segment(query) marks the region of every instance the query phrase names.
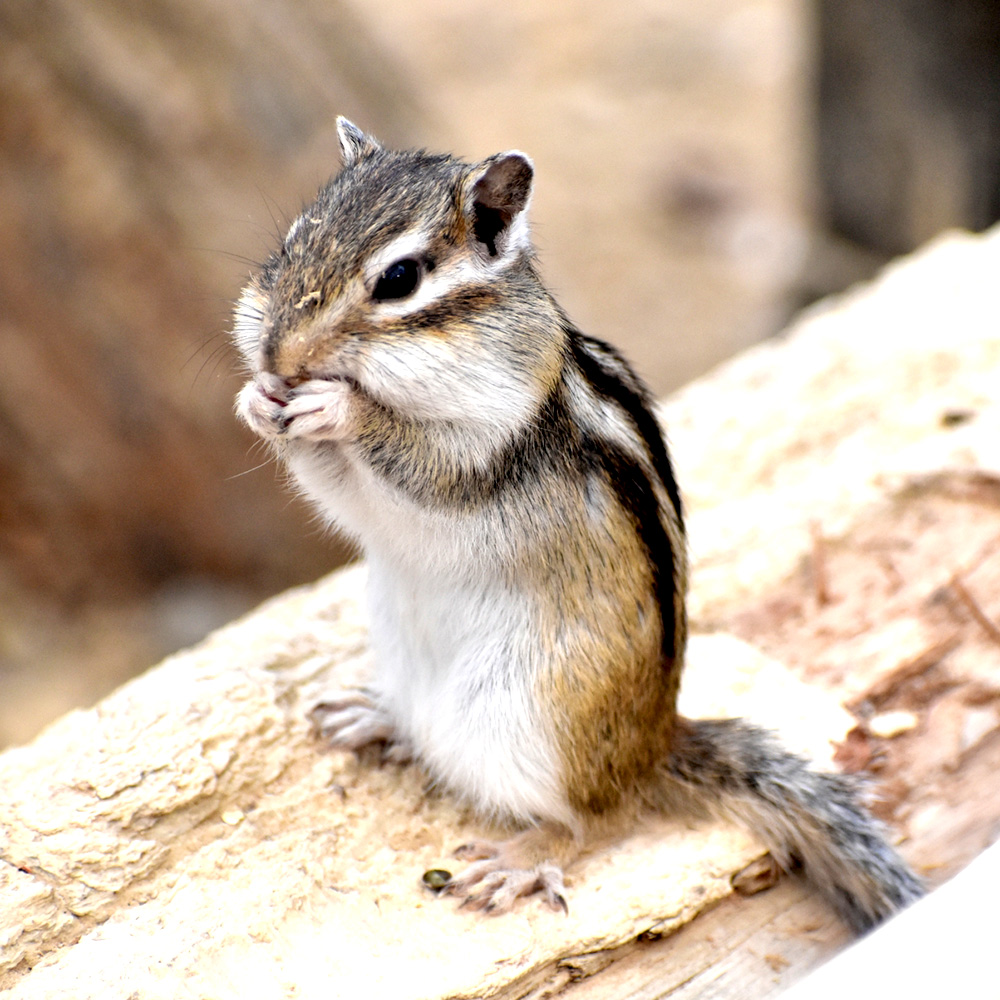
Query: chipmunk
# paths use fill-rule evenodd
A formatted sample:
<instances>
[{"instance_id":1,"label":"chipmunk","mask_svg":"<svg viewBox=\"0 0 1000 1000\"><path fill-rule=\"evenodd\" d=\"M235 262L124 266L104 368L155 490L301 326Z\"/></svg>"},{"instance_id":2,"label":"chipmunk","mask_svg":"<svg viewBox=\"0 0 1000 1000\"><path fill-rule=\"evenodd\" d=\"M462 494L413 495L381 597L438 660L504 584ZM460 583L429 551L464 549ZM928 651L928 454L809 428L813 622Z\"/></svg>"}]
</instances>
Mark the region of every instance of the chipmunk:
<instances>
[{"instance_id":1,"label":"chipmunk","mask_svg":"<svg viewBox=\"0 0 1000 1000\"><path fill-rule=\"evenodd\" d=\"M329 522L359 541L369 565L370 629L377 667L370 691L338 692L317 708L318 723L335 746L356 749L380 741L399 761L415 757L434 779L476 808L479 815L523 829L507 840L464 845L459 855L474 862L445 886L470 907L504 913L522 896L540 891L552 906L566 908L563 868L594 838L626 831L643 811L698 810L741 820L763 839L781 866L801 864L851 928L862 932L920 895L923 888L861 805L854 778L815 771L767 733L740 719L695 721L678 716L675 704L685 653L687 561L681 499L647 390L615 348L577 331L538 277L527 218L535 168L525 153L508 151L473 164L421 151L392 151L341 117L337 125L344 166L291 226L282 244L251 279L235 309L234 338L252 376L238 395L237 413L284 461L295 483Z\"/></svg>"}]
</instances>

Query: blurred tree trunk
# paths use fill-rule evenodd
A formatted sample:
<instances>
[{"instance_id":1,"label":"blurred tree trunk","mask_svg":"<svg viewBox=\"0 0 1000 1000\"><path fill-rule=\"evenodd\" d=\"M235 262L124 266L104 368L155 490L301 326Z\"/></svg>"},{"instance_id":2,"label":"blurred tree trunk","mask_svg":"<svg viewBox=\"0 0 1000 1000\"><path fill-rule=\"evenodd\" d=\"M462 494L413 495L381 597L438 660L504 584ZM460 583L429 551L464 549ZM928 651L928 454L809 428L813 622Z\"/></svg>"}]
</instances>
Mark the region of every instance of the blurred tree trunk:
<instances>
[{"instance_id":1,"label":"blurred tree trunk","mask_svg":"<svg viewBox=\"0 0 1000 1000\"><path fill-rule=\"evenodd\" d=\"M822 220L831 234L883 257L906 253L944 228L959 226L981 231L1000 217L1000 5L993 0L818 0L819 73L818 156Z\"/></svg>"},{"instance_id":2,"label":"blurred tree trunk","mask_svg":"<svg viewBox=\"0 0 1000 1000\"><path fill-rule=\"evenodd\" d=\"M271 465L244 475L268 457L234 421L231 403L240 381L225 335L232 302L253 260L262 256L285 224L282 210L295 211L323 179L315 164L337 169L333 117L339 110L376 125L393 141L409 142L421 127L410 89L342 4L288 0L253 5L233 0L158 0L128 6L110 0L5 0L0 6L0 520L0 584L72 602L138 594L176 573L237 579L250 588L272 589L313 576L337 561L300 505L294 518Z\"/></svg>"}]
</instances>

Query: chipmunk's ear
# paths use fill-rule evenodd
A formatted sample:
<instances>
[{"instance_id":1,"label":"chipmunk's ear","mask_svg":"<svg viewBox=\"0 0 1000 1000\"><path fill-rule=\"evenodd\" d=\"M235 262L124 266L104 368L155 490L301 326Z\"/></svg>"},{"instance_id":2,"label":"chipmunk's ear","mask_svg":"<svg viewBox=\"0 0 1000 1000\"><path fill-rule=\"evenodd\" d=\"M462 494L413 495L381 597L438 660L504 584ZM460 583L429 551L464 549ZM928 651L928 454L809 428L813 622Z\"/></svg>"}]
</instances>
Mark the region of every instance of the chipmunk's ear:
<instances>
[{"instance_id":1,"label":"chipmunk's ear","mask_svg":"<svg viewBox=\"0 0 1000 1000\"><path fill-rule=\"evenodd\" d=\"M337 130L343 163L345 167L351 166L359 160L376 152L383 148L375 138L365 133L345 117L337 116Z\"/></svg>"},{"instance_id":2,"label":"chipmunk's ear","mask_svg":"<svg viewBox=\"0 0 1000 1000\"><path fill-rule=\"evenodd\" d=\"M526 213L532 190L534 171L532 162L525 154L518 151L510 151L490 157L473 169L468 178L466 203L470 214L474 239L484 254L491 258L506 256L512 251L531 244Z\"/></svg>"}]
</instances>

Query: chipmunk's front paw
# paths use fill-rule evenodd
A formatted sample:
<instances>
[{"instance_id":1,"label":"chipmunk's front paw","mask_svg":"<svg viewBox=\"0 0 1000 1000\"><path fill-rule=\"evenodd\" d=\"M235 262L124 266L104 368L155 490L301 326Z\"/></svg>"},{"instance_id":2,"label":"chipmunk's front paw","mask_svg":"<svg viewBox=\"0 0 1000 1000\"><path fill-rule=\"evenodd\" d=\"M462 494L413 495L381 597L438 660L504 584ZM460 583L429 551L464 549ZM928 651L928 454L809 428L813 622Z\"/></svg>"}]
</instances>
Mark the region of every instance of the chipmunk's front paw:
<instances>
[{"instance_id":1,"label":"chipmunk's front paw","mask_svg":"<svg viewBox=\"0 0 1000 1000\"><path fill-rule=\"evenodd\" d=\"M284 379L266 372L260 372L243 387L237 398L237 414L255 433L268 440L295 439L324 441L341 440L350 435L353 424L351 402L354 391L348 382L337 379L311 379L293 387Z\"/></svg>"},{"instance_id":2,"label":"chipmunk's front paw","mask_svg":"<svg viewBox=\"0 0 1000 1000\"><path fill-rule=\"evenodd\" d=\"M451 879L444 888L444 892L461 897L461 907L497 914L508 913L518 898L540 892L550 907L568 913L562 869L554 863L545 862L530 868L509 868L501 854L496 857L479 861L471 865L461 874Z\"/></svg>"},{"instance_id":3,"label":"chipmunk's front paw","mask_svg":"<svg viewBox=\"0 0 1000 1000\"><path fill-rule=\"evenodd\" d=\"M335 747L357 751L373 744L383 744L383 758L398 763L406 763L413 757L409 745L397 738L394 726L388 714L376 705L368 695L361 691L346 691L317 704L309 713L314 729Z\"/></svg>"},{"instance_id":4,"label":"chipmunk's front paw","mask_svg":"<svg viewBox=\"0 0 1000 1000\"><path fill-rule=\"evenodd\" d=\"M254 432L265 439L275 440L284 434L283 414L287 404L288 385L283 379L265 372L260 372L250 381L246 383L238 395L236 408L238 417Z\"/></svg>"},{"instance_id":5,"label":"chipmunk's front paw","mask_svg":"<svg viewBox=\"0 0 1000 1000\"><path fill-rule=\"evenodd\" d=\"M311 379L290 390L287 403L280 417L286 437L310 440L342 440L350 435L353 423L351 402L355 391L348 382L338 379Z\"/></svg>"}]
</instances>

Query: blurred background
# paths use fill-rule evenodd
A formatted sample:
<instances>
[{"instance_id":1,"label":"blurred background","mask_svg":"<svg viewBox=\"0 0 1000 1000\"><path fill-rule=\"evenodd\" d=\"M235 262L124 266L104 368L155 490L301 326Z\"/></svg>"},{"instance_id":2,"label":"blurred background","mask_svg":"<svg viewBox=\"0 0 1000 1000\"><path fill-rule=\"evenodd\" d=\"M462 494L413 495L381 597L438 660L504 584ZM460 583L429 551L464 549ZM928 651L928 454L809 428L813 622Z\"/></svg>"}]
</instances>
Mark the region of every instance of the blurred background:
<instances>
[{"instance_id":1,"label":"blurred background","mask_svg":"<svg viewBox=\"0 0 1000 1000\"><path fill-rule=\"evenodd\" d=\"M280 473L231 414L240 374L227 340L231 304L249 273L337 164L333 117L342 112L390 144L428 146L475 159L512 146L530 152L537 166L534 224L544 277L583 330L619 344L660 394L782 327L801 306L858 280L947 227L985 228L1000 216L1000 5L993 0L651 0L613 5L591 0L418 0L407 5L338 0L5 0L0 5L0 746L24 741L58 713L92 702L134 673L287 586L314 578L350 556L283 487Z\"/></svg>"}]
</instances>

